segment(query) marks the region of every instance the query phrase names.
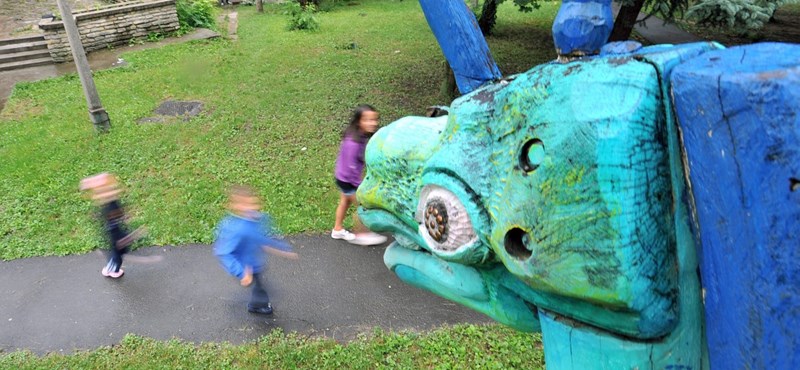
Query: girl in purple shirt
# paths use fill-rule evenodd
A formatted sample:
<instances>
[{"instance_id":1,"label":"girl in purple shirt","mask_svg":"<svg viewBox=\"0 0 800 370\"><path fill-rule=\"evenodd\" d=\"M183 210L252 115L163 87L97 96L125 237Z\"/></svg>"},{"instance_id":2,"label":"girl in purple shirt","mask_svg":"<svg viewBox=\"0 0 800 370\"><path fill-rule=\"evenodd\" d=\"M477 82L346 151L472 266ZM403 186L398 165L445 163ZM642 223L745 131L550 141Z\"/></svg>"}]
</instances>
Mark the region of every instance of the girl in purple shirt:
<instances>
[{"instance_id":1,"label":"girl in purple shirt","mask_svg":"<svg viewBox=\"0 0 800 370\"><path fill-rule=\"evenodd\" d=\"M340 199L336 211L334 227L330 236L335 239L342 239L354 244L365 245L374 245L381 244L386 241L386 237L367 231L359 221L356 213L354 213L354 224L358 232L356 235L344 229L343 222L346 214L351 204L357 209L356 191L361 182L364 168L364 157L366 145L369 138L378 129L379 114L374 108L368 105L361 105L356 108L348 126L345 130L335 168L335 182L340 191Z\"/></svg>"}]
</instances>

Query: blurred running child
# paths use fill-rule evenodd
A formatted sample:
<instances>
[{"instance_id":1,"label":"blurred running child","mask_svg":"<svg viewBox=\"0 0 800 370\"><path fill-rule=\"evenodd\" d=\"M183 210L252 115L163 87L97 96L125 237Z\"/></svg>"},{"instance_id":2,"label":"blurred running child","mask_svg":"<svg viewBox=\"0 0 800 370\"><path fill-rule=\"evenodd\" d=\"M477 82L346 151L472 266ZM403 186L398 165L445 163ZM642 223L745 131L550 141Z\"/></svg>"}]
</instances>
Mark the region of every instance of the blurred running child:
<instances>
[{"instance_id":1,"label":"blurred running child","mask_svg":"<svg viewBox=\"0 0 800 370\"><path fill-rule=\"evenodd\" d=\"M82 179L80 183L80 190L89 192L91 197L100 210L100 214L110 246L108 263L101 271L102 275L111 278L120 278L125 271L121 268L124 254L128 252L128 247L135 241L145 234L145 230L142 226L130 233L127 232L127 217L119 200L119 196L122 192L119 187L117 178L109 173L102 173Z\"/></svg>"},{"instance_id":2,"label":"blurred running child","mask_svg":"<svg viewBox=\"0 0 800 370\"><path fill-rule=\"evenodd\" d=\"M251 188L242 186L235 186L230 189L228 208L230 212L221 222L218 227L214 251L224 269L230 274L239 279L242 286L253 285L251 299L247 307L248 311L252 313L268 315L274 313L268 294L263 285L262 274L266 261L265 251L278 256L293 259L298 259L298 255L292 251L292 247L287 243L273 237L269 217L260 212L261 204L256 194Z\"/></svg>"}]
</instances>

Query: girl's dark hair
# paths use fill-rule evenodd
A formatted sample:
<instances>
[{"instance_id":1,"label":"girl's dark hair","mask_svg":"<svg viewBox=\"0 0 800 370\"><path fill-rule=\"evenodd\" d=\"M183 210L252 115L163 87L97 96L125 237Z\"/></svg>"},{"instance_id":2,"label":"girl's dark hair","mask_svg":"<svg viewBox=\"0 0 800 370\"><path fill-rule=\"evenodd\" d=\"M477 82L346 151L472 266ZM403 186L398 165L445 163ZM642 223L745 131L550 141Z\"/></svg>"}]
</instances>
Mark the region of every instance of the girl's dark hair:
<instances>
[{"instance_id":1,"label":"girl's dark hair","mask_svg":"<svg viewBox=\"0 0 800 370\"><path fill-rule=\"evenodd\" d=\"M356 107L354 111L351 119L343 134L343 138L350 137L355 140L361 141L361 135L359 135L359 123L362 117L365 112L378 112L375 108L370 105L363 104Z\"/></svg>"}]
</instances>

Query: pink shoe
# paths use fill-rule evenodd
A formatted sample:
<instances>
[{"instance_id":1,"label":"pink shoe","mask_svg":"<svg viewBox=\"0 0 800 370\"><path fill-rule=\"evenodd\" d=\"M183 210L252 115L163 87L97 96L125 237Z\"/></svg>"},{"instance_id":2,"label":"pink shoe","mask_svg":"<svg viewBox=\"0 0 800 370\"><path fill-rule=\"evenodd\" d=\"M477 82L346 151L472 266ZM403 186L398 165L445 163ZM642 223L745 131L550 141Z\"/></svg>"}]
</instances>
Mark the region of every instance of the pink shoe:
<instances>
[{"instance_id":1,"label":"pink shoe","mask_svg":"<svg viewBox=\"0 0 800 370\"><path fill-rule=\"evenodd\" d=\"M120 277L124 275L124 270L120 268L117 272L109 271L108 266L106 266L101 270L101 274L106 277L115 278L115 279Z\"/></svg>"},{"instance_id":2,"label":"pink shoe","mask_svg":"<svg viewBox=\"0 0 800 370\"><path fill-rule=\"evenodd\" d=\"M370 246L382 244L387 241L387 237L373 232L368 232L366 233L362 233L356 234L354 239L347 242L358 245L366 246Z\"/></svg>"}]
</instances>

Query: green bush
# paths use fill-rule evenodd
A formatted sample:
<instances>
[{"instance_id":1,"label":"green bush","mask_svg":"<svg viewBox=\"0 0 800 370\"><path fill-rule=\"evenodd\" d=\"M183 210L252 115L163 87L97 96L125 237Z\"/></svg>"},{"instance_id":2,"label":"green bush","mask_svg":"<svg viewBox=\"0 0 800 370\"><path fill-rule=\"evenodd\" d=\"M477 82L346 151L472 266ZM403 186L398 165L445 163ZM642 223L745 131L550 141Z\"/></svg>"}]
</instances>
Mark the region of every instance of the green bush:
<instances>
[{"instance_id":1,"label":"green bush","mask_svg":"<svg viewBox=\"0 0 800 370\"><path fill-rule=\"evenodd\" d=\"M319 29L319 23L317 19L314 15L316 8L313 4L309 3L304 9L297 1L290 1L286 3L286 12L290 17L288 28L290 30L311 30L311 31Z\"/></svg>"},{"instance_id":2,"label":"green bush","mask_svg":"<svg viewBox=\"0 0 800 370\"><path fill-rule=\"evenodd\" d=\"M702 0L700 1L690 2L691 6L686 14L687 19L696 21L699 25L709 27L716 27L730 30L739 35L755 37L765 24L769 22L778 8L787 4L798 3L798 0L761 0L757 1L747 0Z\"/></svg>"},{"instance_id":3,"label":"green bush","mask_svg":"<svg viewBox=\"0 0 800 370\"><path fill-rule=\"evenodd\" d=\"M178 0L176 4L178 17L180 25L179 33L185 34L185 33L194 28L202 27L203 28L214 28L215 22L213 11L215 2L212 0Z\"/></svg>"}]
</instances>

